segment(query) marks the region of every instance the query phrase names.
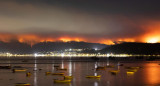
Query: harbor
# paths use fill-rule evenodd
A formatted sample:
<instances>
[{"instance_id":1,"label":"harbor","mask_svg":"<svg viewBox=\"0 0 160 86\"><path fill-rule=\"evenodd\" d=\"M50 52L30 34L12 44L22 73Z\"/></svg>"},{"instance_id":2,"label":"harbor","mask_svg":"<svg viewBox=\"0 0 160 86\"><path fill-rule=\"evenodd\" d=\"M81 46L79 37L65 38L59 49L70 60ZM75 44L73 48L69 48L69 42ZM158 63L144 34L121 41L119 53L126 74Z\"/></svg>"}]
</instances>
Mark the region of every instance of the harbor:
<instances>
[{"instance_id":1,"label":"harbor","mask_svg":"<svg viewBox=\"0 0 160 86\"><path fill-rule=\"evenodd\" d=\"M75 60L65 60L61 59L57 60L52 59L40 59L42 60L34 59L25 61L18 59L10 60L0 60L0 81L4 83L0 83L1 86L45 86L43 85L52 86L80 86L85 85L100 86L104 86L104 84L108 86L132 86L139 85L143 86L150 85L150 84L157 85L157 83L159 83L160 79L158 76L160 73L157 71L160 71L159 66L160 68L160 61L127 61L104 60L93 60L91 59L78 61L78 59L74 61Z\"/></svg>"}]
</instances>

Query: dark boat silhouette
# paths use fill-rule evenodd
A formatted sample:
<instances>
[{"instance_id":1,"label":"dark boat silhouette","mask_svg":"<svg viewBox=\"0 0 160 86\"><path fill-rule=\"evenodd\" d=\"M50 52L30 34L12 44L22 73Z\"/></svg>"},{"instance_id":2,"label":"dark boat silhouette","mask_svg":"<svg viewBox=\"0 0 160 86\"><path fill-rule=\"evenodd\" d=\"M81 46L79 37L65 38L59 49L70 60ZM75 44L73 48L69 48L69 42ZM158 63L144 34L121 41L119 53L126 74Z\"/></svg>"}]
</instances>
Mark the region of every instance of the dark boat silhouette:
<instances>
[{"instance_id":1,"label":"dark boat silhouette","mask_svg":"<svg viewBox=\"0 0 160 86\"><path fill-rule=\"evenodd\" d=\"M90 58L94 60L98 60L100 59L96 56L92 56L94 57L92 57Z\"/></svg>"}]
</instances>

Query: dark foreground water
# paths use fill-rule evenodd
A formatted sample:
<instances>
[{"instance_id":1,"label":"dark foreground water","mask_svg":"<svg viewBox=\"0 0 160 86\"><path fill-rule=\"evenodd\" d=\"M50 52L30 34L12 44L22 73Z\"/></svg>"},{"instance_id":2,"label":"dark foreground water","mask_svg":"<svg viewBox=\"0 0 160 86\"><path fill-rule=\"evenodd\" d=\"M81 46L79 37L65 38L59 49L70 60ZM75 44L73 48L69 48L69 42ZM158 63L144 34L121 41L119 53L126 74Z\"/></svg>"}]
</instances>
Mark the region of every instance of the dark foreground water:
<instances>
[{"instance_id":1,"label":"dark foreground water","mask_svg":"<svg viewBox=\"0 0 160 86\"><path fill-rule=\"evenodd\" d=\"M85 61L57 60L8 60L0 60L0 66L10 65L11 66L20 66L24 68L28 69L27 72L31 72L32 75L30 77L26 77L26 72L20 72L12 73L12 69L0 69L0 86L15 86L15 83L31 83L31 86L160 86L160 64L159 66L160 61L125 61L121 62L115 61L109 61L105 60L101 61L92 61L94 60L89 61ZM73 77L71 83L55 83L54 84L53 79L63 79L63 76L45 75L45 72L50 72L54 73L63 72L68 76L72 75ZM127 75L125 67L138 67L136 66L140 67L137 72L136 72L132 75ZM105 66L109 64L109 65L113 65L116 67L112 68L108 68L104 70L101 70L97 71L94 69L98 66ZM99 79L89 79L84 76L89 75L97 75L95 74L103 76ZM116 75L111 74L108 70L120 70L120 72ZM53 66L57 66L57 64L61 68L67 68L67 71L58 70ZM119 66L116 64L124 64L123 66Z\"/></svg>"}]
</instances>

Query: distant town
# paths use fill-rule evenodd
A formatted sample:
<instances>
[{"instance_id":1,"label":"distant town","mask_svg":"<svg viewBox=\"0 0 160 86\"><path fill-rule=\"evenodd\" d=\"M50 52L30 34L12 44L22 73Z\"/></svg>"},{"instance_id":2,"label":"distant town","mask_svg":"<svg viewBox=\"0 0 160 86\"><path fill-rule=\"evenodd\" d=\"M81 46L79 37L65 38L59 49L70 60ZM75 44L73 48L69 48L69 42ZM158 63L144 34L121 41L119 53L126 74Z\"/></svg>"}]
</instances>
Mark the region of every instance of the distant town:
<instances>
[{"instance_id":1,"label":"distant town","mask_svg":"<svg viewBox=\"0 0 160 86\"><path fill-rule=\"evenodd\" d=\"M143 43L129 42L125 42L113 45L108 45L96 43L78 42L73 41L69 42L42 42L31 46L25 43L21 43L17 41L13 41L8 43L2 42L0 42L0 56L33 56L37 57L42 56L46 57L44 56L50 57L48 56L63 57L101 57L112 57L110 56L117 57L122 57L139 56L159 56L160 54L160 44L158 43Z\"/></svg>"}]
</instances>

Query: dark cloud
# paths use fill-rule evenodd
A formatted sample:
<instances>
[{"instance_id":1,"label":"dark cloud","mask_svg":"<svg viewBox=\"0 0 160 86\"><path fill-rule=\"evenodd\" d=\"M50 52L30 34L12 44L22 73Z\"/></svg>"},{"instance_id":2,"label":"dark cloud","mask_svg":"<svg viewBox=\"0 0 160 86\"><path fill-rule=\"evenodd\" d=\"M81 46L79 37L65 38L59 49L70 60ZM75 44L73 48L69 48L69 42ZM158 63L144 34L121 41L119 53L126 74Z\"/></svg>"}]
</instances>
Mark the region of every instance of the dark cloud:
<instances>
[{"instance_id":1,"label":"dark cloud","mask_svg":"<svg viewBox=\"0 0 160 86\"><path fill-rule=\"evenodd\" d=\"M160 1L156 0L100 0L6 0L1 0L0 3L0 32L6 32L16 34L37 34L42 36L51 37L59 37L63 35L74 36L78 36L92 38L104 38L108 39L125 38L132 38L142 35L140 34L145 34L147 30L147 28L142 28L147 25L149 22L154 21L160 21L159 15L160 13Z\"/></svg>"}]
</instances>

